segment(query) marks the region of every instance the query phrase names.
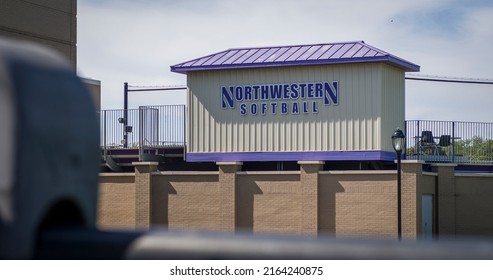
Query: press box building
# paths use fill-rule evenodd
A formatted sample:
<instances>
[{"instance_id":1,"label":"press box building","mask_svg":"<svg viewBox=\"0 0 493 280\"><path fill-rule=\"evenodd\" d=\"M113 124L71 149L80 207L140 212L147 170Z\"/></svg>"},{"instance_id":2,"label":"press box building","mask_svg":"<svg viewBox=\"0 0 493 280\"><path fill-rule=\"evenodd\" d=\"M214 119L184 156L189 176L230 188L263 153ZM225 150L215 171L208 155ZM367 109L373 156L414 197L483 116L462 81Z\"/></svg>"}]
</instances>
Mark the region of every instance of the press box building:
<instances>
[{"instance_id":1,"label":"press box building","mask_svg":"<svg viewBox=\"0 0 493 280\"><path fill-rule=\"evenodd\" d=\"M171 66L171 71L187 75L188 97L188 121L186 160L190 162L271 161L301 161L305 160L332 161L393 161L395 157L390 136L397 127L404 128L405 108L405 72L419 71L419 66L371 46L362 41L308 45L231 49Z\"/></svg>"},{"instance_id":2,"label":"press box building","mask_svg":"<svg viewBox=\"0 0 493 280\"><path fill-rule=\"evenodd\" d=\"M280 234L321 235L366 238L397 238L399 213L394 152L391 143L391 136L396 127L404 128L405 104L405 71L419 71L419 66L361 42L236 49L231 49L172 66L171 71L186 74L188 87L188 120L185 171L172 166L183 162L133 161L134 173L100 173L100 195L98 205L98 227L143 229L158 225L173 230L194 230ZM445 163L428 164L418 160L404 160L402 164L401 208L402 238L411 240L464 235L492 235L491 175L456 174L455 164ZM366 161L370 161L365 169L357 167Z\"/></svg>"}]
</instances>

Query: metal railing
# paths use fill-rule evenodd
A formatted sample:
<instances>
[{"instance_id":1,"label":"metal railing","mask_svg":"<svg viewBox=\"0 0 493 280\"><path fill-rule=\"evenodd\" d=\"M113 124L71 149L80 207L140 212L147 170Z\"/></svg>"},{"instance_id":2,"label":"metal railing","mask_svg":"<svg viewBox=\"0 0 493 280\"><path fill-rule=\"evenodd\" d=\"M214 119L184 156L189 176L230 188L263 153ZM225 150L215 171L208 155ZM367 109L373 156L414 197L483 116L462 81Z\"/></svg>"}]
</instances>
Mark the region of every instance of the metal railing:
<instances>
[{"instance_id":1,"label":"metal railing","mask_svg":"<svg viewBox=\"0 0 493 280\"><path fill-rule=\"evenodd\" d=\"M183 147L186 143L186 109L185 105L160 105L158 106L146 106L146 108L154 109L158 111L158 122L159 124L157 134L157 141L150 144L154 147Z\"/></svg>"},{"instance_id":2,"label":"metal railing","mask_svg":"<svg viewBox=\"0 0 493 280\"><path fill-rule=\"evenodd\" d=\"M409 120L406 123L406 158L423 160L427 162L444 162L468 165L493 165L493 123L449 121ZM148 148L163 148L184 147L186 143L186 105L162 105L158 106L142 106L137 109L128 109L126 120L124 110L103 110L98 113L100 118L100 143L105 156L108 150L121 149L139 149L141 153Z\"/></svg>"},{"instance_id":3,"label":"metal railing","mask_svg":"<svg viewBox=\"0 0 493 280\"><path fill-rule=\"evenodd\" d=\"M185 139L186 107L183 105L163 105L159 106L142 106L137 109L131 109L127 110L125 119L125 111L121 109L117 110L102 110L98 112L100 120L100 144L105 156L108 149L135 149L158 148L181 147L185 146Z\"/></svg>"},{"instance_id":4,"label":"metal railing","mask_svg":"<svg viewBox=\"0 0 493 280\"><path fill-rule=\"evenodd\" d=\"M423 160L427 162L445 162L462 164L481 165L493 165L493 123L471 122L445 121L410 120L406 122L406 135L407 141L406 158Z\"/></svg>"}]
</instances>

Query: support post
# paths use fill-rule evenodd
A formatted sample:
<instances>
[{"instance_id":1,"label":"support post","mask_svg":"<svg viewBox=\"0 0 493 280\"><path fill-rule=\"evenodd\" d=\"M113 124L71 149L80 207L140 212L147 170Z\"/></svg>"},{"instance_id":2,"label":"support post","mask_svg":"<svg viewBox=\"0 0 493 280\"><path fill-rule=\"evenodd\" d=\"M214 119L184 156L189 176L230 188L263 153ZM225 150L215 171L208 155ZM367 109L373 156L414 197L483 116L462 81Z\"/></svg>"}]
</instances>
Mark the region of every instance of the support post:
<instances>
[{"instance_id":1,"label":"support post","mask_svg":"<svg viewBox=\"0 0 493 280\"><path fill-rule=\"evenodd\" d=\"M135 204L136 228L139 229L149 229L151 225L152 221L152 173L157 171L158 162L132 162L135 167L135 186L136 206Z\"/></svg>"},{"instance_id":2,"label":"support post","mask_svg":"<svg viewBox=\"0 0 493 280\"><path fill-rule=\"evenodd\" d=\"M301 231L302 235L318 235L318 210L319 188L319 172L322 168L324 164L324 161L299 161L301 174L300 179L300 183L302 199Z\"/></svg>"},{"instance_id":3,"label":"support post","mask_svg":"<svg viewBox=\"0 0 493 280\"><path fill-rule=\"evenodd\" d=\"M140 106L139 109L139 161L143 161L144 149L144 120L145 116L144 107Z\"/></svg>"},{"instance_id":4,"label":"support post","mask_svg":"<svg viewBox=\"0 0 493 280\"><path fill-rule=\"evenodd\" d=\"M237 171L241 170L242 162L217 162L219 170L220 199L221 215L221 223L220 230L230 232L234 232L236 229L236 197L237 175Z\"/></svg>"},{"instance_id":5,"label":"support post","mask_svg":"<svg viewBox=\"0 0 493 280\"><path fill-rule=\"evenodd\" d=\"M458 164L443 163L432 165L433 171L437 173L438 177L437 184L437 191L435 195L437 196L435 208L438 212L436 216L437 218L437 231L439 239L448 239L455 238L456 220L456 200L455 177L455 168Z\"/></svg>"},{"instance_id":6,"label":"support post","mask_svg":"<svg viewBox=\"0 0 493 280\"><path fill-rule=\"evenodd\" d=\"M402 239L412 240L416 240L421 232L421 214L422 202L421 198L422 194L421 187L423 180L422 170L424 162L419 160L404 160L401 162L402 174L402 195L401 199L402 223Z\"/></svg>"},{"instance_id":7,"label":"support post","mask_svg":"<svg viewBox=\"0 0 493 280\"><path fill-rule=\"evenodd\" d=\"M399 241L402 240L402 189L401 168L402 170L401 163L401 152L397 152L397 218L398 222L397 229L397 236Z\"/></svg>"}]
</instances>

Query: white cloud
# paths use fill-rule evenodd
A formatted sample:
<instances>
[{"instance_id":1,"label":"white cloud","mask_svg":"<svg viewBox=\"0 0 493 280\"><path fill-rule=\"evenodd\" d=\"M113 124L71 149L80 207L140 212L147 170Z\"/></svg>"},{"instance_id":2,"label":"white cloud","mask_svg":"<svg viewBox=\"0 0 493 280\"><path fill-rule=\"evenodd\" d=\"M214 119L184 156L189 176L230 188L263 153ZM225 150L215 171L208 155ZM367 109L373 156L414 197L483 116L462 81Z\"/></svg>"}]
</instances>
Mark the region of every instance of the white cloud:
<instances>
[{"instance_id":1,"label":"white cloud","mask_svg":"<svg viewBox=\"0 0 493 280\"><path fill-rule=\"evenodd\" d=\"M420 65L424 74L466 77L493 78L493 68L489 65L493 59L493 53L489 50L493 42L493 35L490 30L493 22L493 6L479 6L476 2L466 7L458 5L455 0L427 1L423 0L407 1L318 1L314 0L300 1L260 1L254 0L228 1L224 0L208 1L109 1L95 2L87 0L80 0L78 15L78 66L82 74L102 81L103 94L102 103L103 108L121 108L123 82L140 85L186 84L186 76L170 72L168 66L233 47L245 47L364 40L369 44ZM478 86L416 82L407 81L406 118L442 119L463 119L493 122L493 114L489 113L493 104L492 86ZM130 107L152 103L167 104L185 103L184 93L164 93L134 94L130 98ZM451 7L455 9L454 13L461 16L454 19L449 28L442 22L430 24L438 20L432 16L442 14Z\"/></svg>"}]
</instances>

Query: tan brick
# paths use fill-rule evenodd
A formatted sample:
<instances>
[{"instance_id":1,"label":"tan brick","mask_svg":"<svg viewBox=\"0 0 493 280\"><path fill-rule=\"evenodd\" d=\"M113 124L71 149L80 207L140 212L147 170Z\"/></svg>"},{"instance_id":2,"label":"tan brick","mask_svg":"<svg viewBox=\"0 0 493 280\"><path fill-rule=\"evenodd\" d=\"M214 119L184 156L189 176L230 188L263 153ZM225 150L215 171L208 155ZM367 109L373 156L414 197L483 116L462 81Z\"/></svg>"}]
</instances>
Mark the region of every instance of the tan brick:
<instances>
[{"instance_id":1,"label":"tan brick","mask_svg":"<svg viewBox=\"0 0 493 280\"><path fill-rule=\"evenodd\" d=\"M239 172L237 165L221 165L218 172L152 172L138 168L134 177L130 174L101 174L98 207L98 226L102 228L133 228L141 226L143 221L150 225L166 225L171 229L221 231L244 231L256 233L335 235L341 237L380 238L397 238L397 184L395 172L368 171L364 172L348 171L334 172L320 171L316 165L302 165L300 171L278 172ZM458 175L453 173L453 169L439 170L435 173L422 173L422 164L418 162L404 162L402 175L403 239L419 239L421 234L421 202L422 194L438 195L438 219L439 232L454 232L458 235L493 235L493 176L472 174ZM435 192L437 182L439 193Z\"/></svg>"},{"instance_id":2,"label":"tan brick","mask_svg":"<svg viewBox=\"0 0 493 280\"><path fill-rule=\"evenodd\" d=\"M132 164L135 166L135 194L136 200L135 204L136 226L138 228L144 229L148 229L151 225L152 209L152 200L151 196L152 190L152 172L157 171L158 162L137 162Z\"/></svg>"},{"instance_id":3,"label":"tan brick","mask_svg":"<svg viewBox=\"0 0 493 280\"><path fill-rule=\"evenodd\" d=\"M111 176L105 176L103 173L100 178L98 202L97 221L98 228L103 229L135 229L135 189L134 176L129 176L125 174L117 175L119 174L111 174Z\"/></svg>"}]
</instances>

